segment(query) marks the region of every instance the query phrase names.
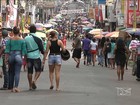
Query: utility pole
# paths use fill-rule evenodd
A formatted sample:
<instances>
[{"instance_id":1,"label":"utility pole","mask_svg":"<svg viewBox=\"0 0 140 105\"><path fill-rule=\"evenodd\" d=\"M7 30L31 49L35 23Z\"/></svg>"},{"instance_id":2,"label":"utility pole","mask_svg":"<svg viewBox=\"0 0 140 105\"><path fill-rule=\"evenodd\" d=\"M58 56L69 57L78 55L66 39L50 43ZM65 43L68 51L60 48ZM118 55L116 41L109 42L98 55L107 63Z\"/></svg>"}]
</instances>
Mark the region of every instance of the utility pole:
<instances>
[{"instance_id":1,"label":"utility pole","mask_svg":"<svg viewBox=\"0 0 140 105\"><path fill-rule=\"evenodd\" d=\"M137 5L136 4L136 0L134 0L134 6L133 17L134 15L133 23L133 27L136 32L136 11Z\"/></svg>"},{"instance_id":2,"label":"utility pole","mask_svg":"<svg viewBox=\"0 0 140 105\"><path fill-rule=\"evenodd\" d=\"M20 0L18 0L17 3L18 7L17 5L17 15L16 22L16 26L18 26L20 13L20 8L21 4L20 6Z\"/></svg>"}]
</instances>

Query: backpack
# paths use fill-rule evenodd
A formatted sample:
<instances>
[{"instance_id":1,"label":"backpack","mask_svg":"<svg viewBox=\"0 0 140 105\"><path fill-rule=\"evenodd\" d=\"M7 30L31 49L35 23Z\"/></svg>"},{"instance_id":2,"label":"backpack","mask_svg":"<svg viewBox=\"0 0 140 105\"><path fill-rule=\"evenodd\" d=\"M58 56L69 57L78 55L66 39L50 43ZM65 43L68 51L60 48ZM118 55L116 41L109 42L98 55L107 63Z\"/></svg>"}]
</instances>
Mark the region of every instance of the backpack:
<instances>
[{"instance_id":1,"label":"backpack","mask_svg":"<svg viewBox=\"0 0 140 105\"><path fill-rule=\"evenodd\" d=\"M111 43L108 43L106 46L106 52L109 53L111 52Z\"/></svg>"},{"instance_id":2,"label":"backpack","mask_svg":"<svg viewBox=\"0 0 140 105\"><path fill-rule=\"evenodd\" d=\"M39 51L43 54L44 54L44 48L43 43L41 39L31 34L29 35L32 35L33 38L36 43L37 43Z\"/></svg>"}]
</instances>

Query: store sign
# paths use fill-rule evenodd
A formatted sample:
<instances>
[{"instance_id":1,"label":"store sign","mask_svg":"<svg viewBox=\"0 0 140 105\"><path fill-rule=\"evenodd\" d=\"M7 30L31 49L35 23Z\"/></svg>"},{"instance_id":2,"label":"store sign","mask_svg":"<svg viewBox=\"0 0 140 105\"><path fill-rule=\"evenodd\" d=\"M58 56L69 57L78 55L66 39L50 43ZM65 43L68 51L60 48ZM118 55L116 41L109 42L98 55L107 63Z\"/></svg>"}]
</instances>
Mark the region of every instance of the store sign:
<instances>
[{"instance_id":1,"label":"store sign","mask_svg":"<svg viewBox=\"0 0 140 105\"><path fill-rule=\"evenodd\" d=\"M134 22L134 10L133 12L134 6L134 0L128 0L127 3L127 8L128 6L127 11L127 18L126 22L128 27L132 27ZM140 21L140 13L139 6L138 6L140 3L140 1L138 0L136 0L136 23L139 23Z\"/></svg>"},{"instance_id":2,"label":"store sign","mask_svg":"<svg viewBox=\"0 0 140 105\"><path fill-rule=\"evenodd\" d=\"M98 0L98 4L106 4L106 0Z\"/></svg>"},{"instance_id":3,"label":"store sign","mask_svg":"<svg viewBox=\"0 0 140 105\"><path fill-rule=\"evenodd\" d=\"M78 14L85 13L84 10L85 9L76 9L74 10L62 10L61 9L60 14L66 15L67 14L73 14L80 13Z\"/></svg>"}]
</instances>

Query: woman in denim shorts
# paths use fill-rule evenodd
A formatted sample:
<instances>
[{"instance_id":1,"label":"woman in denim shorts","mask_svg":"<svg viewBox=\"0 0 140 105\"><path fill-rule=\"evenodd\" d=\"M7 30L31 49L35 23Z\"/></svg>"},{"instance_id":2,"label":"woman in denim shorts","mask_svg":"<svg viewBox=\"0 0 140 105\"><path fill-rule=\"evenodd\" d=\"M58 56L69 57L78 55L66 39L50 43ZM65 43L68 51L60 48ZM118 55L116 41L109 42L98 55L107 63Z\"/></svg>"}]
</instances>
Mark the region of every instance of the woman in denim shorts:
<instances>
[{"instance_id":1,"label":"woman in denim shorts","mask_svg":"<svg viewBox=\"0 0 140 105\"><path fill-rule=\"evenodd\" d=\"M60 90L59 89L60 73L60 72L62 61L60 52L62 48L63 52L65 50L64 47L64 46L61 40L59 40L56 32L54 31L52 31L50 32L51 40L48 41L45 54L44 53L43 64L44 64L46 59L46 55L47 56L49 51L50 51L48 59L49 71L50 84L51 83L50 89L53 89L54 87L53 83L54 75L54 70L55 72L56 87L56 91Z\"/></svg>"}]
</instances>

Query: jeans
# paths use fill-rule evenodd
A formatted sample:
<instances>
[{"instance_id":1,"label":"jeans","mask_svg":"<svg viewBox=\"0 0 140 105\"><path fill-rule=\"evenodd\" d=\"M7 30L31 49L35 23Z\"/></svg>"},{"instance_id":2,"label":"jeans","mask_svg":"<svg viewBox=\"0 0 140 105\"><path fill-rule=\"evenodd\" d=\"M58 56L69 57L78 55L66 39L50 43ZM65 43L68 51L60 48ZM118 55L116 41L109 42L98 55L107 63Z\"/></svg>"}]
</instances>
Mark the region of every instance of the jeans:
<instances>
[{"instance_id":1,"label":"jeans","mask_svg":"<svg viewBox=\"0 0 140 105\"><path fill-rule=\"evenodd\" d=\"M98 61L102 66L103 64L103 59L104 61L103 55L98 55Z\"/></svg>"},{"instance_id":2,"label":"jeans","mask_svg":"<svg viewBox=\"0 0 140 105\"><path fill-rule=\"evenodd\" d=\"M91 55L90 50L84 50L84 56L87 57L87 63L91 63Z\"/></svg>"},{"instance_id":3,"label":"jeans","mask_svg":"<svg viewBox=\"0 0 140 105\"><path fill-rule=\"evenodd\" d=\"M89 52L87 56L87 63L91 63L91 53Z\"/></svg>"},{"instance_id":4,"label":"jeans","mask_svg":"<svg viewBox=\"0 0 140 105\"><path fill-rule=\"evenodd\" d=\"M140 60L137 60L137 75L136 73L137 78L140 78Z\"/></svg>"},{"instance_id":5,"label":"jeans","mask_svg":"<svg viewBox=\"0 0 140 105\"><path fill-rule=\"evenodd\" d=\"M9 88L11 89L15 87L18 87L19 84L20 74L21 69L22 65L22 59L21 52L19 51L11 51L9 57Z\"/></svg>"},{"instance_id":6,"label":"jeans","mask_svg":"<svg viewBox=\"0 0 140 105\"><path fill-rule=\"evenodd\" d=\"M5 63L5 56L3 56L3 64L2 68L4 77L4 81L3 88L8 88L9 80L8 68L6 64Z\"/></svg>"}]
</instances>

